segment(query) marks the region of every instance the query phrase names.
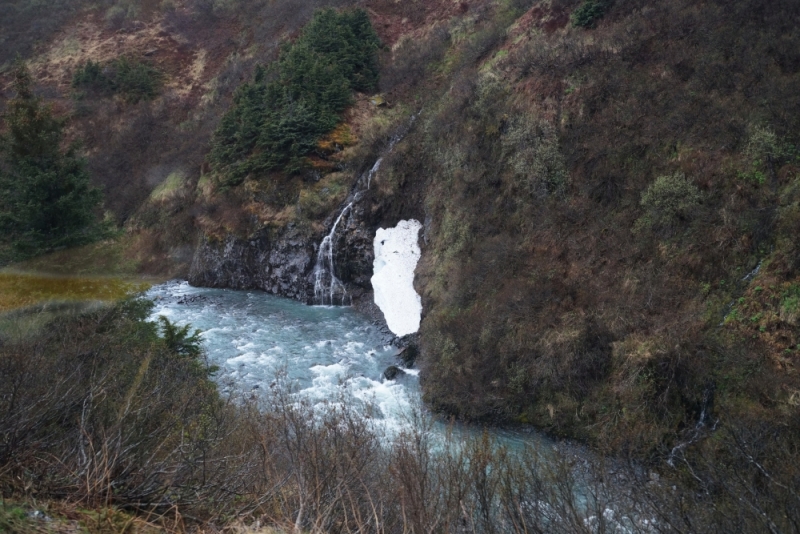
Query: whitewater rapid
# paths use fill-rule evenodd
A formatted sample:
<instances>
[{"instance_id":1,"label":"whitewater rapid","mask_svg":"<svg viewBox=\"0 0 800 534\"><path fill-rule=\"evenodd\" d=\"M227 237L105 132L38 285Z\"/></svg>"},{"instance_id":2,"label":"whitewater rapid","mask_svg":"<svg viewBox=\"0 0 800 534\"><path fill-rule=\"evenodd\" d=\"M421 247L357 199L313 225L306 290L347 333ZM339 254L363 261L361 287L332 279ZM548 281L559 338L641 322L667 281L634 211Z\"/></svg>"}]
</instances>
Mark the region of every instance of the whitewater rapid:
<instances>
[{"instance_id":1,"label":"whitewater rapid","mask_svg":"<svg viewBox=\"0 0 800 534\"><path fill-rule=\"evenodd\" d=\"M397 364L398 349L391 345L392 336L349 307L310 306L257 291L243 291L191 287L187 282L169 282L153 287L145 295L155 302L152 319L162 315L179 325L189 324L202 331L201 338L211 364L221 367L216 379L223 391L243 390L256 392L270 388L278 380L287 380L297 396L321 407L344 401L356 405L388 431L402 428L413 408L419 405L419 389L416 371L412 370L394 380L386 380L382 375L387 366Z\"/></svg>"},{"instance_id":2,"label":"whitewater rapid","mask_svg":"<svg viewBox=\"0 0 800 534\"><path fill-rule=\"evenodd\" d=\"M344 402L359 410L388 435L407 429L425 410L422 404L417 369L407 369L394 380L386 380L383 373L388 366L398 364L398 349L390 343L394 336L349 307L325 306L308 306L295 301L270 295L265 292L191 287L186 281L174 281L152 287L144 296L155 302L151 320L163 315L180 326L188 324L202 331L201 339L210 363L221 367L215 378L222 392L262 393L281 380L300 398L323 410ZM493 428L491 434L501 442L514 448L542 438L531 429L513 429ZM432 430L442 436L449 432L466 436L483 433L484 428L458 424L445 419L434 423Z\"/></svg>"}]
</instances>

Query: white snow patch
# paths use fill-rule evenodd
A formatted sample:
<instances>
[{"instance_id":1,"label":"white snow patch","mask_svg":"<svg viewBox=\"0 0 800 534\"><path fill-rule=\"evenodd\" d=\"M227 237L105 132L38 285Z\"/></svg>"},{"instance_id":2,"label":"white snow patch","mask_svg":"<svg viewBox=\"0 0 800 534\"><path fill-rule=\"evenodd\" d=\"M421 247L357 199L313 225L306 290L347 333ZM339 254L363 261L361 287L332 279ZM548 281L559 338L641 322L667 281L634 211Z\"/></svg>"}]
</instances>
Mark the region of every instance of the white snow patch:
<instances>
[{"instance_id":1,"label":"white snow patch","mask_svg":"<svg viewBox=\"0 0 800 534\"><path fill-rule=\"evenodd\" d=\"M418 221L413 219L408 221L400 221L395 228L378 228L374 241L375 256L371 281L374 292L374 301L383 313L389 328L395 335L402 336L416 332L419 328L422 308L420 296L416 292L413 285L415 269L420 257L420 249L418 245L418 234L423 225Z\"/></svg>"}]
</instances>

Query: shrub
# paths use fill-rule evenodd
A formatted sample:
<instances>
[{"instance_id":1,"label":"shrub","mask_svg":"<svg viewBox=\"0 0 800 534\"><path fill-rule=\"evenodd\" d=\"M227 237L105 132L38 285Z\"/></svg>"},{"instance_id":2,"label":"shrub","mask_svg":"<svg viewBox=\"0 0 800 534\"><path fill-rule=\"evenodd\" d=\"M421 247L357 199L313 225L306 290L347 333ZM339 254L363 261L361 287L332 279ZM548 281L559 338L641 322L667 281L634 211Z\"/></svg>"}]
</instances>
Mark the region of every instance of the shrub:
<instances>
[{"instance_id":1,"label":"shrub","mask_svg":"<svg viewBox=\"0 0 800 534\"><path fill-rule=\"evenodd\" d=\"M131 103L152 99L156 97L161 81L162 75L157 69L145 63L123 56L102 65L96 62L88 61L77 69L73 76L72 84L74 88L89 90L101 95L121 94L125 100Z\"/></svg>"},{"instance_id":2,"label":"shrub","mask_svg":"<svg viewBox=\"0 0 800 534\"><path fill-rule=\"evenodd\" d=\"M159 501L170 482L192 480L199 448L214 439L209 419L224 409L210 376L214 369L206 365L202 351L187 350L194 336L166 339L159 336L156 324L145 321L153 308L150 300L130 299L114 306L62 315L27 339L5 339L0 351L0 370L5 378L0 383L0 472L6 489L9 473L21 473L42 492L60 495L67 493L91 506L117 500L141 503ZM180 334L185 330L163 320L164 329ZM180 497L176 486L170 498Z\"/></svg>"},{"instance_id":3,"label":"shrub","mask_svg":"<svg viewBox=\"0 0 800 534\"><path fill-rule=\"evenodd\" d=\"M215 134L210 159L224 185L238 185L249 175L259 175L282 168L291 173L299 171L304 166L304 159L316 146L319 139L334 128L340 119L340 114L351 102L351 91L373 91L378 81L377 49L379 41L364 10L337 12L332 9L325 9L317 12L294 43L285 45L276 64L268 68L258 67L253 82L244 84L237 90L232 108L227 112Z\"/></svg>"},{"instance_id":4,"label":"shrub","mask_svg":"<svg viewBox=\"0 0 800 534\"><path fill-rule=\"evenodd\" d=\"M797 434L796 418L788 424L737 421L713 411L713 386L705 386L696 424L688 425L678 446L665 442L651 462L627 463L622 455L606 459L589 450L563 443L553 447L532 436L523 443L498 444L488 432L474 433L460 427L434 433L434 420L416 410L398 431L387 433L379 418L365 417L351 397L338 398L324 409L294 392L286 375L278 375L268 391L224 398L210 378L202 355L177 352L148 319L153 302L133 298L117 305L65 313L22 340L5 338L0 346L0 479L3 499L35 496L36 510L49 501L57 513L62 501L84 509L113 507L131 514L115 532L137 527L136 516L147 522L147 531L220 531L242 525L308 532L571 532L651 532L663 525L689 524L688 532L761 532L767 520L775 532L790 532L800 521ZM586 322L568 344L582 356L606 358L611 340L603 325ZM22 531L31 521L26 506L0 501L0 531ZM668 380L672 390L685 387L685 363L652 367L649 380ZM525 370L517 366L513 380L524 390ZM117 526L107 510L102 533ZM593 406L572 404L576 416ZM162 320L174 330L189 331ZM585 368L591 375L602 369Z\"/></svg>"},{"instance_id":5,"label":"shrub","mask_svg":"<svg viewBox=\"0 0 800 534\"><path fill-rule=\"evenodd\" d=\"M116 29L120 28L128 17L128 8L118 5L113 5L106 11L104 19L110 28Z\"/></svg>"},{"instance_id":6,"label":"shrub","mask_svg":"<svg viewBox=\"0 0 800 534\"><path fill-rule=\"evenodd\" d=\"M784 321L793 325L797 323L797 319L800 314L800 287L796 284L792 284L782 293L780 307L780 318Z\"/></svg>"},{"instance_id":7,"label":"shrub","mask_svg":"<svg viewBox=\"0 0 800 534\"><path fill-rule=\"evenodd\" d=\"M155 98L160 83L161 75L156 69L145 63L130 59L123 56L115 61L112 66L115 70L114 75L114 80L116 87L116 91L124 95L125 99L134 104L140 100L149 100Z\"/></svg>"},{"instance_id":8,"label":"shrub","mask_svg":"<svg viewBox=\"0 0 800 534\"><path fill-rule=\"evenodd\" d=\"M609 6L608 0L586 0L572 13L571 20L574 27L593 28L599 19L603 17Z\"/></svg>"},{"instance_id":9,"label":"shrub","mask_svg":"<svg viewBox=\"0 0 800 534\"><path fill-rule=\"evenodd\" d=\"M658 177L654 182L649 185L642 195L640 205L645 209L645 215L638 220L636 224L637 229L646 228L658 232L671 233L677 226L690 220L694 215L702 200L702 195L698 188L690 182L680 172L676 174Z\"/></svg>"},{"instance_id":10,"label":"shrub","mask_svg":"<svg viewBox=\"0 0 800 534\"><path fill-rule=\"evenodd\" d=\"M758 166L769 161L776 161L781 159L788 155L790 151L786 145L778 139L778 137L773 130L767 127L757 126L750 127L747 144L745 148L745 155Z\"/></svg>"},{"instance_id":11,"label":"shrub","mask_svg":"<svg viewBox=\"0 0 800 534\"><path fill-rule=\"evenodd\" d=\"M406 36L402 38L394 48L392 63L386 68L381 78L381 89L388 92L402 85L413 87L423 81L431 65L442 60L451 42L451 36L447 28L442 25L436 25L423 39Z\"/></svg>"},{"instance_id":12,"label":"shrub","mask_svg":"<svg viewBox=\"0 0 800 534\"><path fill-rule=\"evenodd\" d=\"M519 118L510 125L507 132L503 137L503 148L509 156L510 165L517 177L522 180L527 190L535 196L541 198L551 195L562 195L566 190L569 178L564 158L560 150L558 138L554 128L546 122L535 124Z\"/></svg>"},{"instance_id":13,"label":"shrub","mask_svg":"<svg viewBox=\"0 0 800 534\"><path fill-rule=\"evenodd\" d=\"M748 159L749 169L738 172L738 177L758 185L764 185L768 174L774 178L777 168L794 154L791 146L779 139L773 130L767 127L757 126L752 126L749 131L748 140L744 150L744 155Z\"/></svg>"}]
</instances>

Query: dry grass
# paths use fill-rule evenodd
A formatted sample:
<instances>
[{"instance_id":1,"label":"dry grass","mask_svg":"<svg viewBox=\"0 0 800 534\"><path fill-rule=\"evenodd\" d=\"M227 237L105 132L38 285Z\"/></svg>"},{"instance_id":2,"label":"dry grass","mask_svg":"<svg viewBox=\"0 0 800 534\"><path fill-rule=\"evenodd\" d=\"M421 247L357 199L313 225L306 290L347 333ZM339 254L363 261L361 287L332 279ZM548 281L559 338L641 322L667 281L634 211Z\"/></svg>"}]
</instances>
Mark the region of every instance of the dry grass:
<instances>
[{"instance_id":1,"label":"dry grass","mask_svg":"<svg viewBox=\"0 0 800 534\"><path fill-rule=\"evenodd\" d=\"M77 301L96 300L113 302L148 289L149 283L140 281L128 281L115 278L65 277L47 276L32 274L21 274L5 272L0 274L0 313L49 301Z\"/></svg>"}]
</instances>

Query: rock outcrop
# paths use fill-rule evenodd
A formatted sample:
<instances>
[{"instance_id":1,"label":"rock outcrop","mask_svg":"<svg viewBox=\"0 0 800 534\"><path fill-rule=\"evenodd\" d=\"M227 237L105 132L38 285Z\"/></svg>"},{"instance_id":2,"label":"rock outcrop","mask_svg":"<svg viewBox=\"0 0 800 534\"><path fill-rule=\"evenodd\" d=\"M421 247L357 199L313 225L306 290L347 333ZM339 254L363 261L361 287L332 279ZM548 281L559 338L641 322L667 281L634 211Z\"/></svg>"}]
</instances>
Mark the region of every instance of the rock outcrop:
<instances>
[{"instance_id":1,"label":"rock outcrop","mask_svg":"<svg viewBox=\"0 0 800 534\"><path fill-rule=\"evenodd\" d=\"M203 235L194 256L188 278L190 284L197 286L239 289L260 289L275 295L310 303L314 301L314 266L322 236L303 231L293 222L282 228L263 228L246 239L230 234L219 240ZM334 236L334 264L336 277L344 284L350 301L355 302L371 291L372 264L374 259L373 242L375 227L362 203L357 203L345 215ZM326 225L328 232L341 208L329 216Z\"/></svg>"},{"instance_id":2,"label":"rock outcrop","mask_svg":"<svg viewBox=\"0 0 800 534\"><path fill-rule=\"evenodd\" d=\"M198 286L240 289L260 289L269 293L309 303L313 297L313 282L308 281L315 254L315 243L291 224L278 232L265 228L246 240L229 234L222 241L203 236L194 256L188 279L190 284Z\"/></svg>"}]
</instances>

